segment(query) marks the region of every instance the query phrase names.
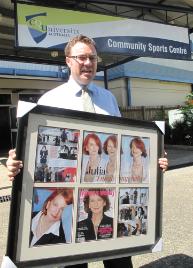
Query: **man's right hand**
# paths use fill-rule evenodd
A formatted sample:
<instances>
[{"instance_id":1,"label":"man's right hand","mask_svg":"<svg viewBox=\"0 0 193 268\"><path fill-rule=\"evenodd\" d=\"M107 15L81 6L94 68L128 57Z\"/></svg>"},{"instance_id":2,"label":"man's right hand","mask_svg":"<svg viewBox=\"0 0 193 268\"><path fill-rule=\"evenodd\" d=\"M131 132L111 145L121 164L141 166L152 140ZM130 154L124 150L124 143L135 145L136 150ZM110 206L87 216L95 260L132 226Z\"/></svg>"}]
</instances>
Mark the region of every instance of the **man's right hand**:
<instances>
[{"instance_id":1,"label":"man's right hand","mask_svg":"<svg viewBox=\"0 0 193 268\"><path fill-rule=\"evenodd\" d=\"M18 174L23 166L23 165L22 161L18 160L16 160L16 151L15 149L11 149L9 152L8 160L7 160L6 164L8 171L8 176L11 181L13 181L15 176Z\"/></svg>"}]
</instances>

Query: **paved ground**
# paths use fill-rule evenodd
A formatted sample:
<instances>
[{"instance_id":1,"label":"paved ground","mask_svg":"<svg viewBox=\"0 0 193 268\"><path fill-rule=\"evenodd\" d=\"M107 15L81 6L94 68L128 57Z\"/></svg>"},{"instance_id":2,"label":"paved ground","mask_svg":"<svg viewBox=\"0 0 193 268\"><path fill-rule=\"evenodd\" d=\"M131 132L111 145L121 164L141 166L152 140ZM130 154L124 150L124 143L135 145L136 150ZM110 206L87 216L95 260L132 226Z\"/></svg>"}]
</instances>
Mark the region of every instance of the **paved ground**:
<instances>
[{"instance_id":1,"label":"paved ground","mask_svg":"<svg viewBox=\"0 0 193 268\"><path fill-rule=\"evenodd\" d=\"M173 146L168 145L165 147L166 153L167 151L168 156L167 156L169 160L169 169L176 169L182 167L186 167L192 165L193 165L193 150L192 146L177 146L179 145Z\"/></svg>"},{"instance_id":2,"label":"paved ground","mask_svg":"<svg viewBox=\"0 0 193 268\"><path fill-rule=\"evenodd\" d=\"M193 150L188 150L176 148L167 148L168 156L170 163L170 170L165 173L164 178L163 214L163 238L164 244L163 251L159 253L144 254L133 257L134 268L193 268L193 230L192 226L193 218ZM0 264L2 258L5 253L7 232L9 209L10 202L4 202L0 204ZM8 180L6 174L6 169L4 165L5 159L1 158L0 173L0 197L4 195L9 195L11 191L11 184ZM103 268L103 264L99 262L89 264L89 268Z\"/></svg>"}]
</instances>

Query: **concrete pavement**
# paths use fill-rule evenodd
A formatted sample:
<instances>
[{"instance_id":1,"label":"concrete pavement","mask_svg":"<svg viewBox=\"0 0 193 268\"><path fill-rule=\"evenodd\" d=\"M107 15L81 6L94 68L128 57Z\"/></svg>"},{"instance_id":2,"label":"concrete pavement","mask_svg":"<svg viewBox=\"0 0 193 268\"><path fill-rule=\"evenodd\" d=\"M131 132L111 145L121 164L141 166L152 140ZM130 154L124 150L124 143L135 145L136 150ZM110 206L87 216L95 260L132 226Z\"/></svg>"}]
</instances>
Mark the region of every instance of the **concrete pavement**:
<instances>
[{"instance_id":1,"label":"concrete pavement","mask_svg":"<svg viewBox=\"0 0 193 268\"><path fill-rule=\"evenodd\" d=\"M145 254L132 257L134 266L134 268L168 268L166 267L174 268L193 268L193 227L192 229L193 216L193 150L178 148L171 147L173 148L166 148L170 165L170 170L165 173L164 178L163 212L163 251L158 253ZM10 202L1 202L0 207L0 263L5 252L8 222ZM10 195L11 191L11 182L8 181L6 173L5 162L5 158L1 158L0 171L0 197ZM95 263L90 263L88 268L103 268L102 262L97 262Z\"/></svg>"}]
</instances>

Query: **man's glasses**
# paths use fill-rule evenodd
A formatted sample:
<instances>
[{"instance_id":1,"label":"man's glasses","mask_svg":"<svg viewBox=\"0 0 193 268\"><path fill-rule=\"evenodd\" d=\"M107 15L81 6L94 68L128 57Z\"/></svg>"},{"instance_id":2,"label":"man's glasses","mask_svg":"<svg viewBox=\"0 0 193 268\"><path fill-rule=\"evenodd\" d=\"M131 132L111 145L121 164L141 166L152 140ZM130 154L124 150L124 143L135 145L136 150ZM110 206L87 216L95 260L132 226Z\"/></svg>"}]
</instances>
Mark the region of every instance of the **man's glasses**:
<instances>
[{"instance_id":1,"label":"man's glasses","mask_svg":"<svg viewBox=\"0 0 193 268\"><path fill-rule=\"evenodd\" d=\"M88 58L92 63L99 61L99 57L96 55L78 55L76 56L67 56L68 58L72 58L76 60L77 62L82 63L86 62Z\"/></svg>"}]
</instances>

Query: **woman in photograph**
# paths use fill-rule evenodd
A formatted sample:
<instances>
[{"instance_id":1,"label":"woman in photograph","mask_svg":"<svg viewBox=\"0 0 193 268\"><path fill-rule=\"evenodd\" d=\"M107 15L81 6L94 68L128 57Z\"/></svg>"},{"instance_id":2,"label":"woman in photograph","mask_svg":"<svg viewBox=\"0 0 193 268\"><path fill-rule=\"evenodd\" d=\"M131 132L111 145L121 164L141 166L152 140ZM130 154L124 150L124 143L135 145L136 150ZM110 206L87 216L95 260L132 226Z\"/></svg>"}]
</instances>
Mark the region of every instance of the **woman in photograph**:
<instances>
[{"instance_id":1,"label":"woman in photograph","mask_svg":"<svg viewBox=\"0 0 193 268\"><path fill-rule=\"evenodd\" d=\"M102 151L102 145L100 140L98 136L94 133L89 133L85 138L83 144L83 151L84 157L83 155L82 172L82 181L87 182L105 182L105 173L107 160L101 157Z\"/></svg>"},{"instance_id":2,"label":"woman in photograph","mask_svg":"<svg viewBox=\"0 0 193 268\"><path fill-rule=\"evenodd\" d=\"M89 189L85 194L83 201L84 203L84 209L88 216L85 220L78 222L77 231L77 241L80 242L86 241L112 238L113 234L113 218L106 215L105 212L109 210L110 209L110 205L109 196L108 198L109 191L105 189Z\"/></svg>"},{"instance_id":3,"label":"woman in photograph","mask_svg":"<svg viewBox=\"0 0 193 268\"><path fill-rule=\"evenodd\" d=\"M146 182L148 179L148 159L144 141L139 137L134 137L129 143L129 151L125 148L125 149L121 158L120 183L139 183ZM127 146L124 146L124 144L122 144L123 148ZM127 140L124 141L128 142Z\"/></svg>"},{"instance_id":4,"label":"woman in photograph","mask_svg":"<svg viewBox=\"0 0 193 268\"><path fill-rule=\"evenodd\" d=\"M132 158L132 162L130 166L130 181L136 183L141 183L141 182L146 180L147 178L147 164L145 161L146 156L147 158L147 154L144 142L143 141L140 137L136 137L132 139L130 143L130 151Z\"/></svg>"},{"instance_id":5,"label":"woman in photograph","mask_svg":"<svg viewBox=\"0 0 193 268\"><path fill-rule=\"evenodd\" d=\"M51 194L45 201L43 205L42 210L38 212L34 212L32 215L31 233L30 244L31 247L39 245L52 244L62 243L66 243L66 241L61 219L62 213L67 205L72 204L73 200L73 194L72 189L55 189Z\"/></svg>"},{"instance_id":6,"label":"woman in photograph","mask_svg":"<svg viewBox=\"0 0 193 268\"><path fill-rule=\"evenodd\" d=\"M133 227L132 235L136 235L136 236L141 234L141 220L140 219L136 219L135 223L135 227Z\"/></svg>"},{"instance_id":7,"label":"woman in photograph","mask_svg":"<svg viewBox=\"0 0 193 268\"><path fill-rule=\"evenodd\" d=\"M109 159L106 165L105 178L105 182L110 182L115 181L116 164L117 156L117 137L114 135L112 135L108 137L104 143L103 148L105 154L109 156Z\"/></svg>"},{"instance_id":8,"label":"woman in photograph","mask_svg":"<svg viewBox=\"0 0 193 268\"><path fill-rule=\"evenodd\" d=\"M142 191L141 189L140 200L140 204L143 205L147 205L148 199L148 191L147 190L143 192Z\"/></svg>"},{"instance_id":9,"label":"woman in photograph","mask_svg":"<svg viewBox=\"0 0 193 268\"><path fill-rule=\"evenodd\" d=\"M118 223L117 228L117 237L120 237L127 236L127 229L124 223Z\"/></svg>"},{"instance_id":10,"label":"woman in photograph","mask_svg":"<svg viewBox=\"0 0 193 268\"><path fill-rule=\"evenodd\" d=\"M138 207L137 212L137 217L141 220L143 220L145 215L145 211L143 207Z\"/></svg>"},{"instance_id":11,"label":"woman in photograph","mask_svg":"<svg viewBox=\"0 0 193 268\"><path fill-rule=\"evenodd\" d=\"M128 192L126 191L124 195L120 196L121 204L130 204L130 196Z\"/></svg>"},{"instance_id":12,"label":"woman in photograph","mask_svg":"<svg viewBox=\"0 0 193 268\"><path fill-rule=\"evenodd\" d=\"M42 147L40 151L40 163L42 164L46 164L47 162L48 151L45 145L43 146Z\"/></svg>"},{"instance_id":13,"label":"woman in photograph","mask_svg":"<svg viewBox=\"0 0 193 268\"><path fill-rule=\"evenodd\" d=\"M147 173L145 159L147 156L147 154L144 142L143 141L140 137L135 137L137 138L133 138L130 143L130 147L132 159L131 170L131 182L142 182L142 181L147 179Z\"/></svg>"}]
</instances>

